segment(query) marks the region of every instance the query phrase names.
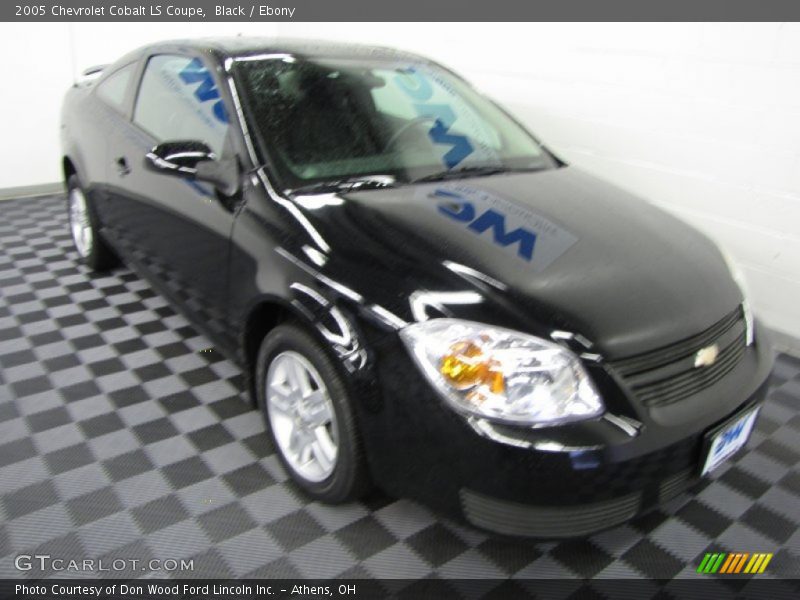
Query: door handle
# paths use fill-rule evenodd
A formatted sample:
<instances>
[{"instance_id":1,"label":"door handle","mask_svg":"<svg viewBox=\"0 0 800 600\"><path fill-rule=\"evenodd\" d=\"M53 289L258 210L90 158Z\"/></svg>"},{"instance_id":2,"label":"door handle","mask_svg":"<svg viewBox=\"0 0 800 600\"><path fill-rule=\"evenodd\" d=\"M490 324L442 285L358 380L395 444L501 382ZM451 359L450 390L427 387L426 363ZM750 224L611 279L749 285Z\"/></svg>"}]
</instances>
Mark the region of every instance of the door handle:
<instances>
[{"instance_id":1,"label":"door handle","mask_svg":"<svg viewBox=\"0 0 800 600\"><path fill-rule=\"evenodd\" d=\"M126 158L124 157L120 157L116 159L115 164L119 175L122 176L128 175L131 171Z\"/></svg>"}]
</instances>

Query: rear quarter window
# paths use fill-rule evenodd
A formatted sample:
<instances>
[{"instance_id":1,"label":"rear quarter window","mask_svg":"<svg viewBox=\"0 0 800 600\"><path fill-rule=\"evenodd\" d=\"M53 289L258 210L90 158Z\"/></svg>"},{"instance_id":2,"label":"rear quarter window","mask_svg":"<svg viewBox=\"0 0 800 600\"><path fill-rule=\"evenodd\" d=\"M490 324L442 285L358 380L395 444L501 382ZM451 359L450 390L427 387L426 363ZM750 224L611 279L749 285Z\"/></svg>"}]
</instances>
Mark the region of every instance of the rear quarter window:
<instances>
[{"instance_id":1,"label":"rear quarter window","mask_svg":"<svg viewBox=\"0 0 800 600\"><path fill-rule=\"evenodd\" d=\"M110 105L118 109L123 109L127 95L128 88L135 70L136 63L132 63L121 68L103 80L97 85L96 92L97 96Z\"/></svg>"}]
</instances>

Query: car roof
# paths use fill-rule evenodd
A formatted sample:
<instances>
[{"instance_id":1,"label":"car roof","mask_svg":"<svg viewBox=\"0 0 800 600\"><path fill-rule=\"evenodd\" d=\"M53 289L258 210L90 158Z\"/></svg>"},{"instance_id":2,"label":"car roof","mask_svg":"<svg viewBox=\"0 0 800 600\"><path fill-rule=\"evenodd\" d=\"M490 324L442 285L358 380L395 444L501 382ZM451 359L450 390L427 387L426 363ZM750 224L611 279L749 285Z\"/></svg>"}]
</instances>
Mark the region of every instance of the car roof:
<instances>
[{"instance_id":1,"label":"car roof","mask_svg":"<svg viewBox=\"0 0 800 600\"><path fill-rule=\"evenodd\" d=\"M234 58L263 53L285 53L308 58L363 58L412 60L426 62L432 62L428 59L412 53L385 47L308 39L298 39L237 36L171 40L152 44L140 49L141 52L165 51L176 48L180 48L202 52L213 52L221 56Z\"/></svg>"}]
</instances>

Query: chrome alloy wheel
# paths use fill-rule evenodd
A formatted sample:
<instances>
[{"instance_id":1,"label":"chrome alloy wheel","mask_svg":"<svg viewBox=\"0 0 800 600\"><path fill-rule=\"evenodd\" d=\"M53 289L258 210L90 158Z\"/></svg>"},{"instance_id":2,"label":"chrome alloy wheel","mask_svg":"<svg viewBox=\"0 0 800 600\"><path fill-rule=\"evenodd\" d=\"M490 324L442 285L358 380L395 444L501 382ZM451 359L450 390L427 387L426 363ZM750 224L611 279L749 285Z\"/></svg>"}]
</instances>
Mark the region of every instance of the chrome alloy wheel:
<instances>
[{"instance_id":1,"label":"chrome alloy wheel","mask_svg":"<svg viewBox=\"0 0 800 600\"><path fill-rule=\"evenodd\" d=\"M91 254L94 242L92 229L86 199L82 191L77 188L72 188L69 193L69 216L71 232L76 249L81 258L85 258Z\"/></svg>"},{"instance_id":2,"label":"chrome alloy wheel","mask_svg":"<svg viewBox=\"0 0 800 600\"><path fill-rule=\"evenodd\" d=\"M280 451L286 461L297 474L310 482L320 482L329 477L335 469L338 453L338 430L334 407L322 378L312 364L300 354L293 351L284 351L276 356L270 364L266 377L266 400L269 423Z\"/></svg>"}]
</instances>

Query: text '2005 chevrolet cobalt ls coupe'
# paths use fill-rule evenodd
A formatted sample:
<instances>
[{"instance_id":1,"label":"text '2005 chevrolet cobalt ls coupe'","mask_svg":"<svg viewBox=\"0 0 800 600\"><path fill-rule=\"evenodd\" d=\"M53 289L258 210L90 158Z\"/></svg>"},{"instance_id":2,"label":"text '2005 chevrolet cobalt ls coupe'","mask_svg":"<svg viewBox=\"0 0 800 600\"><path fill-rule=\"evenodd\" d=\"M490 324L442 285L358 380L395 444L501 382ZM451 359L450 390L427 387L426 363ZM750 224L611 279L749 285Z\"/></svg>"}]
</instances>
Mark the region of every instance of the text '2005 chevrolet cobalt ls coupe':
<instances>
[{"instance_id":1,"label":"text '2005 chevrolet cobalt ls coupe'","mask_svg":"<svg viewBox=\"0 0 800 600\"><path fill-rule=\"evenodd\" d=\"M731 265L712 242L672 216L559 160L505 112L447 69L416 55L372 47L238 38L162 43L135 51L69 90L63 107L62 140L71 232L81 261L100 271L122 258L148 279L243 367L279 458L295 482L313 498L336 503L359 497L374 483L390 494L415 498L491 531L540 537L583 535L619 523L674 496L743 447L758 416L773 358L765 333L754 320Z\"/></svg>"}]
</instances>

